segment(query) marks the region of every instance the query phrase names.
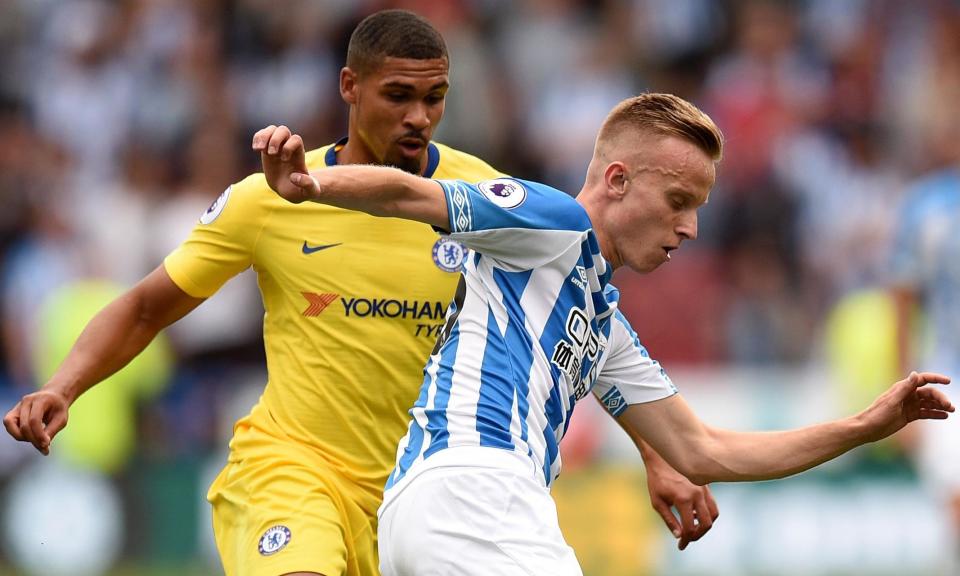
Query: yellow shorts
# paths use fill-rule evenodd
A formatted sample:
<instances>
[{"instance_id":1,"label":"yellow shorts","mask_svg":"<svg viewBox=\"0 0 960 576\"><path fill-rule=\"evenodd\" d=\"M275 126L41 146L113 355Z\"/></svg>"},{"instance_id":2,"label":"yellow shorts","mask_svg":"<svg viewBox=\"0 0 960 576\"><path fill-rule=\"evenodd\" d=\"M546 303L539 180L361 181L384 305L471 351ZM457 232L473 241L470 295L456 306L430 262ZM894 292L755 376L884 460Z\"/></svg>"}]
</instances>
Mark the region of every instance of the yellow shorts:
<instances>
[{"instance_id":1,"label":"yellow shorts","mask_svg":"<svg viewBox=\"0 0 960 576\"><path fill-rule=\"evenodd\" d=\"M218 550L227 576L277 576L292 572L315 572L329 576L379 576L376 537L376 517L366 513L331 474L318 456L312 456L307 448L291 445L251 428L237 429L229 462L212 484L207 497L213 508L213 527Z\"/></svg>"}]
</instances>

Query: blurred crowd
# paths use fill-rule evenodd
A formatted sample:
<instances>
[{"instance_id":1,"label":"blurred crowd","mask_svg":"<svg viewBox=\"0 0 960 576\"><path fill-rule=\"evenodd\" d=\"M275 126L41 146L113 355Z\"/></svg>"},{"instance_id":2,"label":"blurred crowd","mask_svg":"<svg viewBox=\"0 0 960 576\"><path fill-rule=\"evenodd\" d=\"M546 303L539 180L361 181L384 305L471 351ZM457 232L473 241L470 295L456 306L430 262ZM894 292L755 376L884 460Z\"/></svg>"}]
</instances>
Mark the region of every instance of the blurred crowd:
<instances>
[{"instance_id":1,"label":"blurred crowd","mask_svg":"<svg viewBox=\"0 0 960 576\"><path fill-rule=\"evenodd\" d=\"M226 186L259 167L249 143L256 128L284 123L303 135L310 148L344 136L346 107L339 99L337 78L350 32L362 17L379 8L402 7L419 12L441 29L451 51L451 90L437 139L479 156L504 171L577 193L600 122L614 102L641 91L672 92L695 102L714 118L727 137L716 189L701 215L699 239L676 254L671 264L649 277L619 273L626 311L652 353L666 364L800 365L819 355L826 317L847 293L883 285L900 204L911 183L930 171L960 161L960 2L943 0L525 0L366 1L310 0L5 0L0 5L0 279L2 334L0 396L7 406L38 384L39 317L51 293L82 278L102 278L127 287L158 265ZM169 332L175 359L172 382L143 430L158 437L156 450L203 450L219 444L211 430L217 404L209 401L227 369L262 364L259 303L253 279L241 277Z\"/></svg>"}]
</instances>

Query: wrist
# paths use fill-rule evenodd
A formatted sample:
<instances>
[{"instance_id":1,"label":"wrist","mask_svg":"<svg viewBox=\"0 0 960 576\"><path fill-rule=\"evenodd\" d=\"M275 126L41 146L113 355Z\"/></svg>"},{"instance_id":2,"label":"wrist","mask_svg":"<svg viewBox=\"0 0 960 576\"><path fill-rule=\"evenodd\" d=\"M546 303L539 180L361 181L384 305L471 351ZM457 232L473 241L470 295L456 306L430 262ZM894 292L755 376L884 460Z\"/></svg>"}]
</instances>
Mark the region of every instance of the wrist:
<instances>
[{"instance_id":1,"label":"wrist","mask_svg":"<svg viewBox=\"0 0 960 576\"><path fill-rule=\"evenodd\" d=\"M75 382L60 380L52 380L42 387L41 391L43 391L60 396L65 400L68 406L73 404L79 394L78 387Z\"/></svg>"},{"instance_id":2,"label":"wrist","mask_svg":"<svg viewBox=\"0 0 960 576\"><path fill-rule=\"evenodd\" d=\"M851 441L857 445L873 442L882 438L882 434L873 421L869 408L857 414L846 419L845 423L848 430Z\"/></svg>"}]
</instances>

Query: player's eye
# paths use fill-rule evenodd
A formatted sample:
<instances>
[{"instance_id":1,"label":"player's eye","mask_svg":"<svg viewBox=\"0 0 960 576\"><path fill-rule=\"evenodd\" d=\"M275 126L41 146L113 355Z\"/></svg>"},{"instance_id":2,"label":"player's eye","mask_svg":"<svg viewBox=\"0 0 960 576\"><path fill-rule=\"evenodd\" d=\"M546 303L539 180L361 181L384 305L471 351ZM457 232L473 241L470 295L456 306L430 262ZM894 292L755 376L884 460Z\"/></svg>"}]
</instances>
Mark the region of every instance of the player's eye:
<instances>
[{"instance_id":1,"label":"player's eye","mask_svg":"<svg viewBox=\"0 0 960 576\"><path fill-rule=\"evenodd\" d=\"M441 102L445 99L445 94L431 94L426 97L426 103L433 105L437 104Z\"/></svg>"},{"instance_id":2,"label":"player's eye","mask_svg":"<svg viewBox=\"0 0 960 576\"><path fill-rule=\"evenodd\" d=\"M387 94L387 98L394 102L404 102L407 98L407 94L402 92L391 92Z\"/></svg>"}]
</instances>

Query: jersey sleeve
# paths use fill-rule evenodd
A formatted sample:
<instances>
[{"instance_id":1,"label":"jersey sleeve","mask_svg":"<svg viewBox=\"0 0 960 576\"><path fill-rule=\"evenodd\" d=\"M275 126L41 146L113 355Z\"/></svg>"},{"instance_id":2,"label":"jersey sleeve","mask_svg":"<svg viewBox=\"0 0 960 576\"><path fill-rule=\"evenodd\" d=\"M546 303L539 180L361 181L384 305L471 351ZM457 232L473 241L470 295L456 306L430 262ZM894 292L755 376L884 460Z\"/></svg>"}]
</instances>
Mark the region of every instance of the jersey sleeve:
<instances>
[{"instance_id":1,"label":"jersey sleeve","mask_svg":"<svg viewBox=\"0 0 960 576\"><path fill-rule=\"evenodd\" d=\"M201 217L186 240L165 258L164 267L174 283L189 295L198 298L206 298L216 292L224 283L250 266L252 262L255 246L269 211L262 192L266 184L261 174L257 174L227 188Z\"/></svg>"},{"instance_id":2,"label":"jersey sleeve","mask_svg":"<svg viewBox=\"0 0 960 576\"><path fill-rule=\"evenodd\" d=\"M448 208L450 237L487 257L497 260L502 267L509 269L532 269L552 260L567 251L572 244L583 242L590 225L586 213L575 200L562 192L540 184L508 178L498 178L473 184L458 180L437 180L443 188Z\"/></svg>"},{"instance_id":3,"label":"jersey sleeve","mask_svg":"<svg viewBox=\"0 0 960 576\"><path fill-rule=\"evenodd\" d=\"M593 387L592 391L609 413L617 418L629 405L649 402L662 399L677 393L677 389L659 363L651 357L622 313L618 309L611 324L611 331L608 345L609 355Z\"/></svg>"}]
</instances>

